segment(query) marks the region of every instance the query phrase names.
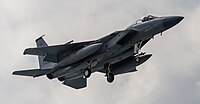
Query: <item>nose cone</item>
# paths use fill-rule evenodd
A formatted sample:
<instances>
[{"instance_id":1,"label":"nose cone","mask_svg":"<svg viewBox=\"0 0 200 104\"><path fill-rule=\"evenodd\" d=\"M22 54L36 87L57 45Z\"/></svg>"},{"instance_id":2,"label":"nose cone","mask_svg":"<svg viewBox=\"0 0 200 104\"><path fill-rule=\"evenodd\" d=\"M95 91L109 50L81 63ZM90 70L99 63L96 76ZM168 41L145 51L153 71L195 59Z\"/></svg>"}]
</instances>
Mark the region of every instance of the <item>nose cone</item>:
<instances>
[{"instance_id":1,"label":"nose cone","mask_svg":"<svg viewBox=\"0 0 200 104\"><path fill-rule=\"evenodd\" d=\"M172 16L168 17L165 17L163 20L163 26L167 29L168 29L174 26L180 22L182 20L183 20L184 17L180 16Z\"/></svg>"}]
</instances>

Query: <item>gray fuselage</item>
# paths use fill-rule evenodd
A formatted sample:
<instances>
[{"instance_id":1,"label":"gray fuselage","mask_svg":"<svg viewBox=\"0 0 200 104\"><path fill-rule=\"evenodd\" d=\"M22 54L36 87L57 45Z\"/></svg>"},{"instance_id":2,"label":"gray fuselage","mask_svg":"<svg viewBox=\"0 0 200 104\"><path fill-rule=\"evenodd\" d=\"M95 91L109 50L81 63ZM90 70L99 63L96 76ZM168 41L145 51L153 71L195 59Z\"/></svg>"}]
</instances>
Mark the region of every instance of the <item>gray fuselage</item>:
<instances>
[{"instance_id":1,"label":"gray fuselage","mask_svg":"<svg viewBox=\"0 0 200 104\"><path fill-rule=\"evenodd\" d=\"M96 39L97 44L98 42L102 43L102 46L95 52L91 55L85 58L84 59L69 65L70 64L65 64L66 67L59 69L58 69L52 74L55 78L59 77L68 76L65 78L73 78L75 75L77 78L77 75L81 76L83 74L79 74L82 73L87 67L88 69L88 63L89 61L93 61L97 63L91 70L93 72L100 71L98 70L103 70L104 64L108 63L113 64L114 64L123 60L131 56L132 56L138 52L135 47L140 42L144 41L153 37L157 34L162 32L170 28L175 25L180 21L182 17L176 16L172 16L168 17L163 17L155 18L155 19L144 22L134 24L130 26L124 30L115 32L109 35L104 37L97 40ZM60 61L64 64L66 62ZM73 59L70 60L73 62Z\"/></svg>"}]
</instances>

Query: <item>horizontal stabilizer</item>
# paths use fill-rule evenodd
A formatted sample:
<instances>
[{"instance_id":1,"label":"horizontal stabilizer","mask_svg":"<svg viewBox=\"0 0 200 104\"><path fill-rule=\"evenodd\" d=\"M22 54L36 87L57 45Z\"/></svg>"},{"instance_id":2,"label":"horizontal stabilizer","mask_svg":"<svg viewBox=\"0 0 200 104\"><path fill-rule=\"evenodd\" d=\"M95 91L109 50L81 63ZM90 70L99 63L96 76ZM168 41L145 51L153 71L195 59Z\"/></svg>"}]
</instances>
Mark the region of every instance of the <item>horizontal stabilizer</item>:
<instances>
[{"instance_id":1,"label":"horizontal stabilizer","mask_svg":"<svg viewBox=\"0 0 200 104\"><path fill-rule=\"evenodd\" d=\"M30 70L25 70L15 71L11 74L16 75L26 76L37 77L47 74L49 70L45 69L46 70L37 69L34 69Z\"/></svg>"},{"instance_id":2,"label":"horizontal stabilizer","mask_svg":"<svg viewBox=\"0 0 200 104\"><path fill-rule=\"evenodd\" d=\"M80 89L86 87L87 85L87 79L82 77L79 78L78 78L71 80L65 80L63 83L63 84L76 89Z\"/></svg>"}]
</instances>

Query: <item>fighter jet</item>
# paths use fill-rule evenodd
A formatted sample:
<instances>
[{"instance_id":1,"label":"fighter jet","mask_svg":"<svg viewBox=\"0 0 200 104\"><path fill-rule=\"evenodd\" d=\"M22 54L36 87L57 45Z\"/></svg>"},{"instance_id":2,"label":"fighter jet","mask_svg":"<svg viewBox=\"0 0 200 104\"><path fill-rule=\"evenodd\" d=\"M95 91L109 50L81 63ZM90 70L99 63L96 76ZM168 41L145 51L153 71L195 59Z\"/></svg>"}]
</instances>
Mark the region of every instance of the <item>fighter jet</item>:
<instances>
[{"instance_id":1,"label":"fighter jet","mask_svg":"<svg viewBox=\"0 0 200 104\"><path fill-rule=\"evenodd\" d=\"M15 71L11 74L16 75L20 75L24 76L37 77L45 75L49 79L54 79L56 78L63 83L63 84L76 89L80 89L87 86L87 80L91 75L92 73L97 72L104 73L106 77L108 82L111 83L114 81L114 76L118 75L137 71L136 67L140 65L149 59L152 55L141 51L142 47L148 42L156 35L161 34L165 31L179 23L184 17L180 16L167 16L159 17L148 15L125 29L118 31L116 31L103 37L96 40L80 42L73 42L73 39L65 44L49 46L47 44L43 38L43 35L35 40L37 47L33 48L28 48L24 51L23 55L37 55L39 62L39 69L35 69Z\"/></svg>"}]
</instances>

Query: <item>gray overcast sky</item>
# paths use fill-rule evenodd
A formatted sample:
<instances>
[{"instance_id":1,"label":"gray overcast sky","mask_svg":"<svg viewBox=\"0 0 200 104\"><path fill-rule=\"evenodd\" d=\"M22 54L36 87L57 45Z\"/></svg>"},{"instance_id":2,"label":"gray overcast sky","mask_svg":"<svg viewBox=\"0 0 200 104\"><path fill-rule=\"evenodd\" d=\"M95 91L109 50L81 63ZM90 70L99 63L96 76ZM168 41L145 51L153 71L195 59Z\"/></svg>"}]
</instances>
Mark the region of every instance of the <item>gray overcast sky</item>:
<instances>
[{"instance_id":1,"label":"gray overcast sky","mask_svg":"<svg viewBox=\"0 0 200 104\"><path fill-rule=\"evenodd\" d=\"M87 104L122 104L194 104L199 104L200 100L200 32L199 28L200 20L200 0L115 0L58 0L0 0L0 43L1 70L0 75L0 94L1 102L5 104L36 104L40 103L47 104L78 104L82 103ZM75 90L68 87L64 86L56 80L48 80L44 77L34 79L26 77L12 76L11 73L15 70L29 68L38 68L37 57L23 56L22 54L25 48L35 46L34 40L42 34L46 34L45 39L51 45L64 43L72 39L79 41L94 39L101 37L117 30L123 29L133 23L139 18L151 14L158 16L169 15L180 15L186 18L178 25L163 33L162 37L156 35L155 39L150 41L142 50L154 55L145 63L138 67L139 72L118 76L117 77L113 84L108 84L103 74L97 73L93 74L88 81L88 87L81 90Z\"/></svg>"}]
</instances>

